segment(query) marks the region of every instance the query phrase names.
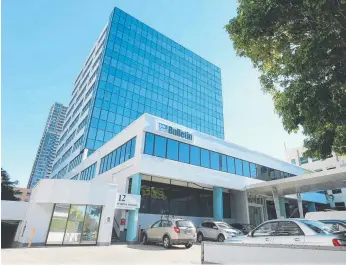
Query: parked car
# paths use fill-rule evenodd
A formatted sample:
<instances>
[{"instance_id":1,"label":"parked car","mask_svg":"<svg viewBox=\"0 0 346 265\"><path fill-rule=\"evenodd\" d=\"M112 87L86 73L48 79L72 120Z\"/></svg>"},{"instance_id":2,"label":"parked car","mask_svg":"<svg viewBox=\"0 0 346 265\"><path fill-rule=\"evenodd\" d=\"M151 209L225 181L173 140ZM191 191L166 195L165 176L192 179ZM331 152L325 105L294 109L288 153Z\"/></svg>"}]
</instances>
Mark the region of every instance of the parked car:
<instances>
[{"instance_id":1,"label":"parked car","mask_svg":"<svg viewBox=\"0 0 346 265\"><path fill-rule=\"evenodd\" d=\"M191 248L196 241L196 229L191 221L179 218L168 218L166 219L159 220L153 224L147 229L143 232L142 239L144 244L153 243L162 243L164 248L168 248L173 245L185 245L186 248Z\"/></svg>"},{"instance_id":2,"label":"parked car","mask_svg":"<svg viewBox=\"0 0 346 265\"><path fill-rule=\"evenodd\" d=\"M206 221L201 223L200 227L197 228L197 240L198 242L202 242L204 240L211 240L215 241L222 242L226 239L237 236L243 235L243 233L239 230L232 227L226 223L225 222L217 221Z\"/></svg>"},{"instance_id":3,"label":"parked car","mask_svg":"<svg viewBox=\"0 0 346 265\"><path fill-rule=\"evenodd\" d=\"M230 225L230 226L241 231L245 235L249 233L251 231L256 228L254 225L249 224L233 223L231 224Z\"/></svg>"},{"instance_id":4,"label":"parked car","mask_svg":"<svg viewBox=\"0 0 346 265\"><path fill-rule=\"evenodd\" d=\"M332 229L340 232L345 232L346 234L346 220L320 220L320 222L321 222L332 228Z\"/></svg>"},{"instance_id":5,"label":"parked car","mask_svg":"<svg viewBox=\"0 0 346 265\"><path fill-rule=\"evenodd\" d=\"M231 238L225 242L232 243L277 244L294 245L336 246L346 246L346 237L343 233L339 233L321 222L305 219L278 219L264 222L247 235L242 237Z\"/></svg>"}]
</instances>

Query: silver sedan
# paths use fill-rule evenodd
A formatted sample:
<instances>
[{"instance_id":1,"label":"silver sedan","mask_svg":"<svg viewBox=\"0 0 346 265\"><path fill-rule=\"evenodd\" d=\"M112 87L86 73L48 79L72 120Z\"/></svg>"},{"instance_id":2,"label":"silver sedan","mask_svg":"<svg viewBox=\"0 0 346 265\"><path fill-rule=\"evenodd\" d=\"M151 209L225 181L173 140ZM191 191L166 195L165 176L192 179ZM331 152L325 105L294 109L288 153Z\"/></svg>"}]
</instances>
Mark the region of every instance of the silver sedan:
<instances>
[{"instance_id":1,"label":"silver sedan","mask_svg":"<svg viewBox=\"0 0 346 265\"><path fill-rule=\"evenodd\" d=\"M224 242L231 243L265 244L302 245L329 246L346 246L346 237L345 233L341 233L336 231L322 223L322 222L305 219L278 219L274 220L266 221L253 230L246 236L231 238Z\"/></svg>"}]
</instances>

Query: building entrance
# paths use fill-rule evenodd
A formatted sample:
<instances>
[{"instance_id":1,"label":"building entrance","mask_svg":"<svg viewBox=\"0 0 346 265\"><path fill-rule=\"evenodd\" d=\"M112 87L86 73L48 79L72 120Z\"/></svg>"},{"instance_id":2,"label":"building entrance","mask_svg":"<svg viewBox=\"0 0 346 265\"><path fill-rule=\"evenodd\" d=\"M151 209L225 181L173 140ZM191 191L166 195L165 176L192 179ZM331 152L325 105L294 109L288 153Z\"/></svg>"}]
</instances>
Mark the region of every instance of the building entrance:
<instances>
[{"instance_id":1,"label":"building entrance","mask_svg":"<svg viewBox=\"0 0 346 265\"><path fill-rule=\"evenodd\" d=\"M249 205L249 216L250 224L256 226L260 225L264 220L263 217L263 207L262 205L250 204Z\"/></svg>"}]
</instances>

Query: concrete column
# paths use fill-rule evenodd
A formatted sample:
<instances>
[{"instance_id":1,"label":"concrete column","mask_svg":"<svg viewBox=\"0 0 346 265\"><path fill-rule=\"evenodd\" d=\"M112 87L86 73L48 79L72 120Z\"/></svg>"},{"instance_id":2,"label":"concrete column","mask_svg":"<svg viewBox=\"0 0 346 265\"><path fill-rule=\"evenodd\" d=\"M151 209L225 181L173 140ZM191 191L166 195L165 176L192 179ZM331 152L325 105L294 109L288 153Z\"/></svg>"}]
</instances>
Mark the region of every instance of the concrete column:
<instances>
[{"instance_id":1,"label":"concrete column","mask_svg":"<svg viewBox=\"0 0 346 265\"><path fill-rule=\"evenodd\" d=\"M308 212L316 212L316 204L313 202L308 202Z\"/></svg>"},{"instance_id":2,"label":"concrete column","mask_svg":"<svg viewBox=\"0 0 346 265\"><path fill-rule=\"evenodd\" d=\"M285 199L283 197L279 197L280 211L280 216L284 217L285 218L287 217L286 214Z\"/></svg>"},{"instance_id":3,"label":"concrete column","mask_svg":"<svg viewBox=\"0 0 346 265\"><path fill-rule=\"evenodd\" d=\"M135 242L137 241L138 229L138 213L139 209L135 209L137 210L133 210L129 211L127 228L126 239L127 242ZM133 176L132 177L131 194L133 194L140 195L141 181L141 174L137 174Z\"/></svg>"},{"instance_id":4,"label":"concrete column","mask_svg":"<svg viewBox=\"0 0 346 265\"><path fill-rule=\"evenodd\" d=\"M283 217L286 218L285 201L283 197L279 197L277 190L273 188L272 190L274 202L276 213L278 219Z\"/></svg>"},{"instance_id":5,"label":"concrete column","mask_svg":"<svg viewBox=\"0 0 346 265\"><path fill-rule=\"evenodd\" d=\"M223 189L220 187L213 187L213 216L215 220L222 220L223 218Z\"/></svg>"},{"instance_id":6,"label":"concrete column","mask_svg":"<svg viewBox=\"0 0 346 265\"><path fill-rule=\"evenodd\" d=\"M302 201L301 194L299 193L297 193L297 199L299 214L300 218L304 218L303 206Z\"/></svg>"}]
</instances>

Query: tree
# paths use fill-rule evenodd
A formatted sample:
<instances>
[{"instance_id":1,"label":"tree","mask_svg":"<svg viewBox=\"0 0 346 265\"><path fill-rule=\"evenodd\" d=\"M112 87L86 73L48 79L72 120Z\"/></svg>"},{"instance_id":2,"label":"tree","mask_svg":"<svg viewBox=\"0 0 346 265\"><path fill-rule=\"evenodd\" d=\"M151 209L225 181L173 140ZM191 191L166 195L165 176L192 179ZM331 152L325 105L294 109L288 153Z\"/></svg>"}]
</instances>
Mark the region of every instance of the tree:
<instances>
[{"instance_id":1,"label":"tree","mask_svg":"<svg viewBox=\"0 0 346 265\"><path fill-rule=\"evenodd\" d=\"M18 184L18 181L12 181L11 182L10 177L6 170L5 170L1 168L1 200L8 200L15 201L20 200L14 196L14 192L13 188Z\"/></svg>"},{"instance_id":2,"label":"tree","mask_svg":"<svg viewBox=\"0 0 346 265\"><path fill-rule=\"evenodd\" d=\"M226 27L238 55L250 58L253 64L260 72L260 80L263 91L272 95L276 112L281 117L285 130L291 133L302 129L305 136L304 145L307 149L305 155L312 157L326 158L334 151L340 154L346 154L346 11L346 0L239 0L239 4L236 17L232 19Z\"/></svg>"}]
</instances>

